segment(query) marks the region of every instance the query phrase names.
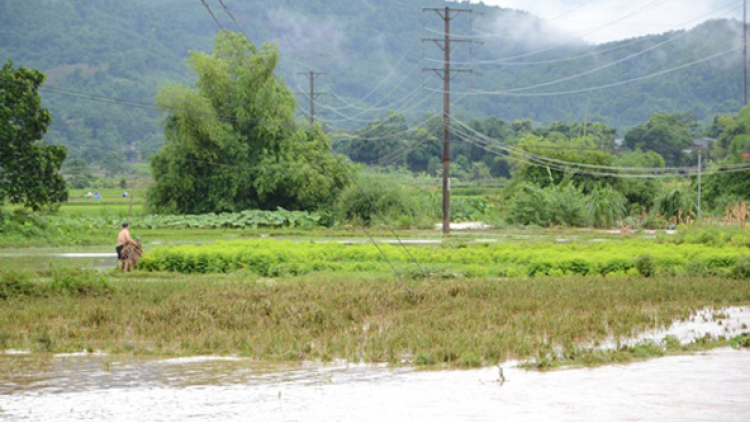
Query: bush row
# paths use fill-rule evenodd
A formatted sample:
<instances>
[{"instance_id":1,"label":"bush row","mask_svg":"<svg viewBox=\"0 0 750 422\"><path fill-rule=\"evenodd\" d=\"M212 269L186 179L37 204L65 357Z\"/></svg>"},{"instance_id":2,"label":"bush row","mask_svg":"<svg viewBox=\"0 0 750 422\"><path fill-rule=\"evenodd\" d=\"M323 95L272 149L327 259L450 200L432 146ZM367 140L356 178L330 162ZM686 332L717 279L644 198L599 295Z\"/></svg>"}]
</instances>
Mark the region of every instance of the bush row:
<instances>
[{"instance_id":1,"label":"bush row","mask_svg":"<svg viewBox=\"0 0 750 422\"><path fill-rule=\"evenodd\" d=\"M97 272L82 270L61 268L53 271L50 275L50 281L34 281L31 274L23 272L0 270L0 300L25 297L47 297L65 295L84 297L85 296L103 296L111 293L111 288L105 278Z\"/></svg>"},{"instance_id":2,"label":"bush row","mask_svg":"<svg viewBox=\"0 0 750 422\"><path fill-rule=\"evenodd\" d=\"M643 239L617 242L593 244L561 244L547 243L525 244L499 244L482 243L469 246L453 247L445 245L410 247L409 251L420 264L438 274L457 273L467 276L496 276L503 277L526 276L607 275L639 275L650 276L658 273L681 275L730 275L745 253L742 249L691 244L657 244ZM328 270L344 272L386 271L390 262L404 268L412 268L411 258L401 247L390 245L380 245L388 260L371 244L346 245L333 243L298 243L268 239L223 242L209 245L182 245L157 248L144 257L140 267L148 271L163 271L193 273L213 273L245 270L269 276Z\"/></svg>"}]
</instances>

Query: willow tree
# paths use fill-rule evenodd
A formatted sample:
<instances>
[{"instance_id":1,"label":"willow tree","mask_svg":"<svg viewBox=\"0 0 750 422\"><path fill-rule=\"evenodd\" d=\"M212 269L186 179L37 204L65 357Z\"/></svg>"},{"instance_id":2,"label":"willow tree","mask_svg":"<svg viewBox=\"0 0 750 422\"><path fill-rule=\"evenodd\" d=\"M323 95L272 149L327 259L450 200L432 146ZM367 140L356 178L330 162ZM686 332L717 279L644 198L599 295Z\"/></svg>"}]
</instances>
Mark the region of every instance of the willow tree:
<instances>
[{"instance_id":1,"label":"willow tree","mask_svg":"<svg viewBox=\"0 0 750 422\"><path fill-rule=\"evenodd\" d=\"M276 46L264 45L259 51L241 35L222 31L217 37L213 54L192 52L187 62L198 78L194 86L169 84L157 94L157 104L166 113L164 122L166 143L150 161L155 184L149 193L149 203L158 212L181 213L205 213L283 207L289 209L313 209L331 203L344 187L346 178L341 166L330 150L330 141L319 130L294 124L296 103L292 91L273 74L279 58Z\"/></svg>"}]
</instances>

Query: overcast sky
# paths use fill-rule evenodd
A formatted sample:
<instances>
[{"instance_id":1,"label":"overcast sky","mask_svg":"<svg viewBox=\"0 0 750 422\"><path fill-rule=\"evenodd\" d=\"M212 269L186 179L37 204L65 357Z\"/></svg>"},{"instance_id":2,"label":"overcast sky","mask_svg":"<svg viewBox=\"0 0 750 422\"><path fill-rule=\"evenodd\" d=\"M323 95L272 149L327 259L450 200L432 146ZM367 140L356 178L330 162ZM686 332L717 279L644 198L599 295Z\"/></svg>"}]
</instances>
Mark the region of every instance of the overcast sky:
<instances>
[{"instance_id":1,"label":"overcast sky","mask_svg":"<svg viewBox=\"0 0 750 422\"><path fill-rule=\"evenodd\" d=\"M679 28L691 28L704 21L713 18L742 18L742 0L564 0L484 0L485 4L497 5L502 7L525 10L545 19L559 28L569 33L580 37L591 42L598 43L655 33L660 33Z\"/></svg>"}]
</instances>

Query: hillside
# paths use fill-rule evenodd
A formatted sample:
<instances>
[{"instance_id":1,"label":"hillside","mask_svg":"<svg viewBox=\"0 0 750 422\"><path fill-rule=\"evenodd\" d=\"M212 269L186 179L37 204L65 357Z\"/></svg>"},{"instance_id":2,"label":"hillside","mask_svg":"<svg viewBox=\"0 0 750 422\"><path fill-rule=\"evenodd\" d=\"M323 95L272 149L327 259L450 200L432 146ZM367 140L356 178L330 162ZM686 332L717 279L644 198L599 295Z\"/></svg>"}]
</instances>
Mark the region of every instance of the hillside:
<instances>
[{"instance_id":1,"label":"hillside","mask_svg":"<svg viewBox=\"0 0 750 422\"><path fill-rule=\"evenodd\" d=\"M696 65L692 63L737 46L739 22L722 20L710 21L692 29L595 46L562 36L533 16L520 12L481 5L470 5L485 14L471 18L461 16L454 21L453 34L472 34L486 44L474 52L472 66L459 64L472 58L464 45L454 56L457 68L473 68L484 75L476 78L458 76L452 90L469 92L471 78L475 92L457 101L453 114L475 117L496 116L506 120L531 119L544 123L560 120L602 120L622 129L641 123L656 111L691 112L706 121L718 113L736 112L740 105L741 52L737 49ZM27 0L0 3L0 60L41 69L50 76L43 96L55 119L47 141L68 145L71 154L94 162L113 152L127 152L132 159L143 158L157 149L162 139L158 113L150 105L159 86L168 81L191 81L183 62L190 50L210 50L218 28L198 0L120 0ZM279 43L282 59L279 73L294 90L306 90L308 81L297 73L312 70L327 72L318 89L329 92L320 107L332 127L355 128L395 108L412 118L439 111L443 100L431 90L442 87L436 77L421 71L420 67L438 67L441 53L433 44L420 42L421 37L441 37L441 20L433 13L421 14L423 5L445 5L440 2L405 0L324 1L287 0L272 2L227 0L227 4L255 43L271 41ZM649 75L685 65L685 69L618 87L590 91L585 89ZM514 96L473 94L529 87L560 79L560 83L516 92ZM236 29L216 1L210 3L227 29ZM580 90L577 94L545 96L537 94ZM452 7L468 7L465 2Z\"/></svg>"}]
</instances>

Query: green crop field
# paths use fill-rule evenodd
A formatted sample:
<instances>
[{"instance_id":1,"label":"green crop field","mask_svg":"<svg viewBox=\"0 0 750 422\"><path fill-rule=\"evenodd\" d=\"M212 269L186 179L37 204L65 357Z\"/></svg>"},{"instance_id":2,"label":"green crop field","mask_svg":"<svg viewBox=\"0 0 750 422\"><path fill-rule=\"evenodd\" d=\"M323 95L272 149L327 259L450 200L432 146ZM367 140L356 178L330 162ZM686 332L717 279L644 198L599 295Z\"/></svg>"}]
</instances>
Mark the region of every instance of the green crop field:
<instances>
[{"instance_id":1,"label":"green crop field","mask_svg":"<svg viewBox=\"0 0 750 422\"><path fill-rule=\"evenodd\" d=\"M368 244L347 245L331 243L308 244L270 239L221 242L210 245L184 245L157 248L144 257L142 268L148 271L172 271L190 273L215 273L247 270L263 275L300 274L323 270L352 273L378 271L388 271L389 262L407 268L409 273L419 276L422 271L416 264L411 265L413 259L426 269L424 277L434 273L455 273L470 277L579 276L650 276L658 274L681 275L730 275L737 266L744 265L745 257L750 255L746 249L730 246L712 246L700 244L684 244L656 243L650 240L632 240L616 242L580 244L559 244L544 242L519 244L499 243L488 243L409 247L408 250L395 245L381 245L380 249Z\"/></svg>"}]
</instances>

